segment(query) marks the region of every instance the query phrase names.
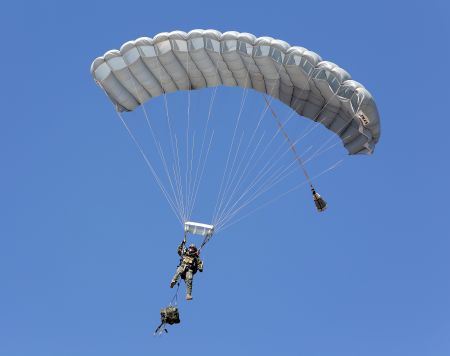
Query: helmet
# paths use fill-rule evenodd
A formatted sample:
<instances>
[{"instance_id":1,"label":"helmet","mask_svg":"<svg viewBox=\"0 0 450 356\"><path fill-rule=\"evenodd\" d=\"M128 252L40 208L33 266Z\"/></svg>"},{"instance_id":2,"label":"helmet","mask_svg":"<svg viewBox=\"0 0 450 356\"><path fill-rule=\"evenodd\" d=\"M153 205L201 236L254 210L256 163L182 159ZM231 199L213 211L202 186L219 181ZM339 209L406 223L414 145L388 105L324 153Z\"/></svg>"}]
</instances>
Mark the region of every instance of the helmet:
<instances>
[{"instance_id":1,"label":"helmet","mask_svg":"<svg viewBox=\"0 0 450 356\"><path fill-rule=\"evenodd\" d=\"M188 249L189 253L196 253L197 251L197 246L196 248L195 244L191 244Z\"/></svg>"}]
</instances>

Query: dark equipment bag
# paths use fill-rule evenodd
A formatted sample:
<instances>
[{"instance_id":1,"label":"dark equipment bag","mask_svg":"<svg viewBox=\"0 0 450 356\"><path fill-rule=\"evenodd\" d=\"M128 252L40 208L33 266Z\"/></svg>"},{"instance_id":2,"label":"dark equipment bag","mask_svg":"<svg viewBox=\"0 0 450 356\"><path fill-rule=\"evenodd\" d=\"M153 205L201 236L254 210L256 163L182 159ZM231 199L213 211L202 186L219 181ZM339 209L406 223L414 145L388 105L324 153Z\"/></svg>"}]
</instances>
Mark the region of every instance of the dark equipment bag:
<instances>
[{"instance_id":1,"label":"dark equipment bag","mask_svg":"<svg viewBox=\"0 0 450 356\"><path fill-rule=\"evenodd\" d=\"M178 308L174 306L168 306L168 307L161 309L160 313L161 317L161 323L163 324L167 324L171 325L180 323L180 320Z\"/></svg>"},{"instance_id":2,"label":"dark equipment bag","mask_svg":"<svg viewBox=\"0 0 450 356\"><path fill-rule=\"evenodd\" d=\"M161 324L157 327L155 331L155 336L156 334L160 334L163 332L167 333L168 332L164 325L168 324L171 325L180 323L179 312L177 307L175 306L168 306L168 307L161 309L160 313L161 317Z\"/></svg>"}]
</instances>

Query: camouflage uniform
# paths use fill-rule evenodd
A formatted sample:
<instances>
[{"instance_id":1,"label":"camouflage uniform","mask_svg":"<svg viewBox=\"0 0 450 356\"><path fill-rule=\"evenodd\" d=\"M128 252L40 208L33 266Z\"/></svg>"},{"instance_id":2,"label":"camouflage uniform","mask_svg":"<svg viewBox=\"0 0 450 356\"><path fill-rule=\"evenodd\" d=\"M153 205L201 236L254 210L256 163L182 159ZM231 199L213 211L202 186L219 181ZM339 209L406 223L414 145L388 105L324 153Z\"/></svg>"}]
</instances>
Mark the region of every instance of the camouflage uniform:
<instances>
[{"instance_id":1,"label":"camouflage uniform","mask_svg":"<svg viewBox=\"0 0 450 356\"><path fill-rule=\"evenodd\" d=\"M178 254L181 258L175 274L171 282L171 287L173 287L176 283L180 277L185 280L187 293L185 298L189 300L192 299L192 288L193 278L194 274L198 271L203 272L203 263L199 256L199 252L196 247L192 244L189 248L185 248L185 240L179 245L177 250Z\"/></svg>"}]
</instances>

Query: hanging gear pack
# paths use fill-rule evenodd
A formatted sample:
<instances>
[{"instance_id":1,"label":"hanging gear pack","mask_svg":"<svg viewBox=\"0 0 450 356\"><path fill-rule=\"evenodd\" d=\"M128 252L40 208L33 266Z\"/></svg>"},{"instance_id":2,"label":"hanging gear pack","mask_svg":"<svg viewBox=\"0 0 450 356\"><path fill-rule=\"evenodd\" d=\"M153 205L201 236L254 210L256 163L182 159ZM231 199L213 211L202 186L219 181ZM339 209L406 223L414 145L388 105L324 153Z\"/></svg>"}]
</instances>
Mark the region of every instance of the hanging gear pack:
<instances>
[{"instance_id":1,"label":"hanging gear pack","mask_svg":"<svg viewBox=\"0 0 450 356\"><path fill-rule=\"evenodd\" d=\"M178 308L175 306L168 306L168 307L161 309L160 313L161 317L161 321L162 323L171 325L180 323L180 320Z\"/></svg>"},{"instance_id":2,"label":"hanging gear pack","mask_svg":"<svg viewBox=\"0 0 450 356\"><path fill-rule=\"evenodd\" d=\"M161 309L160 314L161 320L161 324L156 328L155 333L156 334L164 332L168 333L167 329L165 327L166 323L167 324L171 325L180 323L179 311L177 307L172 305L169 305L168 307Z\"/></svg>"}]
</instances>

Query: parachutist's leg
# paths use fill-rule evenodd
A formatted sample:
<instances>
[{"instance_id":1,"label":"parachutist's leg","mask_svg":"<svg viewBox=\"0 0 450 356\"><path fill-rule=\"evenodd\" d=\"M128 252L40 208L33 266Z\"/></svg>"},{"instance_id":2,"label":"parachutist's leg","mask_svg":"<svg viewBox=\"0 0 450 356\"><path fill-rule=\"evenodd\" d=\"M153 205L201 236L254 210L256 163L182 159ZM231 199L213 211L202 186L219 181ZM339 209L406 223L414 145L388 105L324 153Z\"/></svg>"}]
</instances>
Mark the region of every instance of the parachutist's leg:
<instances>
[{"instance_id":1,"label":"parachutist's leg","mask_svg":"<svg viewBox=\"0 0 450 356\"><path fill-rule=\"evenodd\" d=\"M188 269L186 273L185 280L187 292L186 296L186 300L192 300L192 293L193 275L192 270Z\"/></svg>"},{"instance_id":2,"label":"parachutist's leg","mask_svg":"<svg viewBox=\"0 0 450 356\"><path fill-rule=\"evenodd\" d=\"M172 279L171 283L170 284L170 288L174 288L173 287L177 282L180 277L180 276L184 271L185 268L184 265L179 265L181 266L178 266L175 274Z\"/></svg>"}]
</instances>

